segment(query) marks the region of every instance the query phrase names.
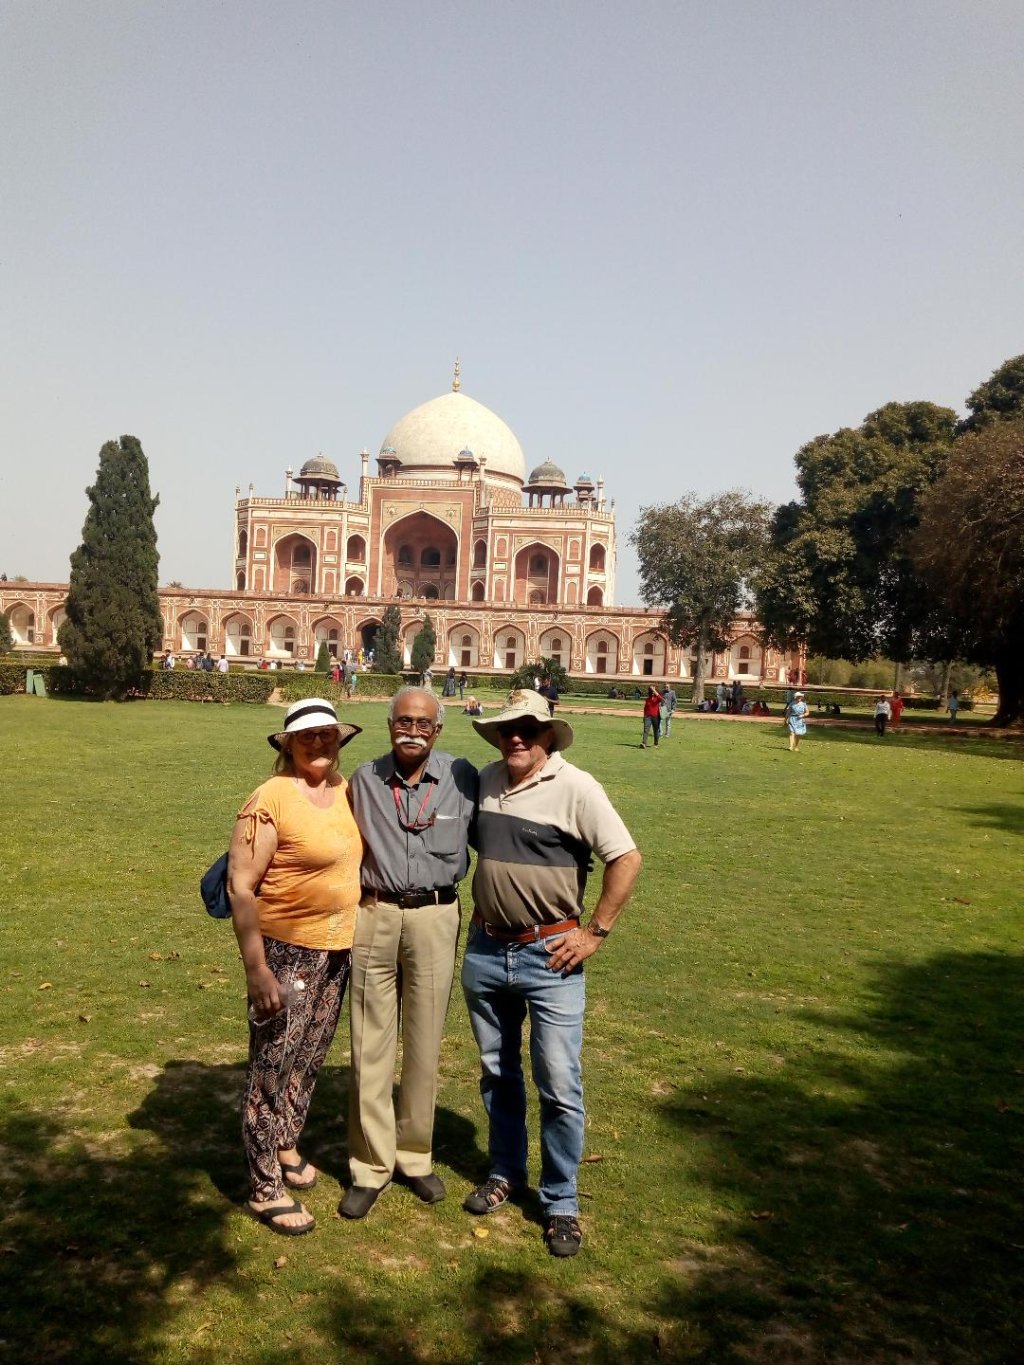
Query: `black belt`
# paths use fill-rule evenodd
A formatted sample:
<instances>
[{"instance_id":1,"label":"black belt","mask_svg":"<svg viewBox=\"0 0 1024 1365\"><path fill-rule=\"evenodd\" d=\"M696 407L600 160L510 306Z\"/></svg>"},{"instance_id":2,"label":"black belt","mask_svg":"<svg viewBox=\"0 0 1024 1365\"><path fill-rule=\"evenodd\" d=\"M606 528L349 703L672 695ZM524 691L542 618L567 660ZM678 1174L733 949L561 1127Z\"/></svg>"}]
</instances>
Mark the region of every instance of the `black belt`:
<instances>
[{"instance_id":1,"label":"black belt","mask_svg":"<svg viewBox=\"0 0 1024 1365\"><path fill-rule=\"evenodd\" d=\"M377 900L396 905L403 909L419 908L430 904L445 905L455 902L458 896L457 888L453 886L432 889L418 888L403 892L380 891L366 888L362 889L364 898Z\"/></svg>"}]
</instances>

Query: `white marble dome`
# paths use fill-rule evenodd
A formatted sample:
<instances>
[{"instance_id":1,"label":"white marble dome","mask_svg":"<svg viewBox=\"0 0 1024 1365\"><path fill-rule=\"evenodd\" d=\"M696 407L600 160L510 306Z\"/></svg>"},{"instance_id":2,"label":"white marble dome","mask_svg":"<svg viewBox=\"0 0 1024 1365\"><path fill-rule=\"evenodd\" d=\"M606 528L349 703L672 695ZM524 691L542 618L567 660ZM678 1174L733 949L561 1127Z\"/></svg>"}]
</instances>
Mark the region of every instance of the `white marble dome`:
<instances>
[{"instance_id":1,"label":"white marble dome","mask_svg":"<svg viewBox=\"0 0 1024 1365\"><path fill-rule=\"evenodd\" d=\"M382 454L391 447L401 464L398 476L419 477L424 470L453 470L461 452L470 451L477 461L485 457L487 473L510 476L522 484L525 476L525 462L522 450L514 434L502 419L482 404L462 393L452 391L426 402L405 415L391 428L381 444Z\"/></svg>"}]
</instances>

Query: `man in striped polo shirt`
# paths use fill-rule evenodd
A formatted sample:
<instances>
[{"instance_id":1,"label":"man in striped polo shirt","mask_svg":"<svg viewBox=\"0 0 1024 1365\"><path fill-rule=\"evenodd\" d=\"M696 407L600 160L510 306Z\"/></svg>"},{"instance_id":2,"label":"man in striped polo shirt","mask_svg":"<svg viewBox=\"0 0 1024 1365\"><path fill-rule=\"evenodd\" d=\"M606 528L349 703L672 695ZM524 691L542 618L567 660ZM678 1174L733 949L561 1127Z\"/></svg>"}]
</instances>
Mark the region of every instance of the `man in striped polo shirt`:
<instances>
[{"instance_id":1,"label":"man in striped polo shirt","mask_svg":"<svg viewBox=\"0 0 1024 1365\"><path fill-rule=\"evenodd\" d=\"M577 1254L582 1237L578 1221L577 1172L583 1154L584 1122L581 1062L584 1003L583 962L601 947L629 897L642 862L634 841L599 783L561 756L574 740L570 724L550 716L546 700L533 689L512 691L501 713L473 723L478 733L500 750L502 758L481 770L477 836L478 861L473 883L474 913L463 964L462 983L482 1063L481 1092L489 1120L490 1175L465 1200L464 1207L474 1215L494 1212L526 1178L526 1096L521 1054L523 1023L529 1013L531 1064L541 1102L541 1178L539 1192L549 1250L558 1257ZM592 853L605 863L601 893L586 927L579 922Z\"/></svg>"}]
</instances>

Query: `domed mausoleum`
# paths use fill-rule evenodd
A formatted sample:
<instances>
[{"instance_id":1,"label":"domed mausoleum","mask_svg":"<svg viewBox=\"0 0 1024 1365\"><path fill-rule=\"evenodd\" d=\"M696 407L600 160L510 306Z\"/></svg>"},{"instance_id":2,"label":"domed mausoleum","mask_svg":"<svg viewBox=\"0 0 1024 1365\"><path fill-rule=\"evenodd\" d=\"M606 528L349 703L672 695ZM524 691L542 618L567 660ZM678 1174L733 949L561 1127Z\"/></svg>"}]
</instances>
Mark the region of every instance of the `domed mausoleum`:
<instances>
[{"instance_id":1,"label":"domed mausoleum","mask_svg":"<svg viewBox=\"0 0 1024 1365\"><path fill-rule=\"evenodd\" d=\"M160 595L165 627L164 648L176 653L209 650L237 663L265 659L312 664L322 642L332 654L370 652L386 606L400 605L405 659L428 611L438 639L435 668L492 674L510 671L546 656L574 674L686 679L693 668L693 651L668 642L656 610L615 606L616 538L614 512L606 503L603 479L583 473L570 486L562 461L591 464L591 451L532 452L529 477L523 450L508 423L462 390L458 364L451 390L414 408L389 427L371 474L369 450L363 449L350 488L335 462L320 453L287 470L281 496L235 492L233 581L229 589L164 589ZM0 609L7 609L18 648L54 648L66 598L63 585L1 584ZM779 678L794 664L762 648L752 620L739 617L729 646L712 660L713 677Z\"/></svg>"}]
</instances>

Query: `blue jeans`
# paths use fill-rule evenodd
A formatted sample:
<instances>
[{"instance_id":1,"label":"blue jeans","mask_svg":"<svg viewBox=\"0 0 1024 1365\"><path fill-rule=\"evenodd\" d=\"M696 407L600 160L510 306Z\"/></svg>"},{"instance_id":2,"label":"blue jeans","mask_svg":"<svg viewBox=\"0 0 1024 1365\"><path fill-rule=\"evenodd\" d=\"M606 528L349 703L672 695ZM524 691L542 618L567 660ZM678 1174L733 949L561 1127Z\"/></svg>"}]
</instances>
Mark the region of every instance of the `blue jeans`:
<instances>
[{"instance_id":1,"label":"blue jeans","mask_svg":"<svg viewBox=\"0 0 1024 1365\"><path fill-rule=\"evenodd\" d=\"M540 1099L541 1157L540 1203L545 1216L578 1213L577 1174L583 1153L584 1119L581 1061L585 988L582 966L564 976L547 968L546 940L524 944L504 944L487 936L477 923L470 926L461 977L473 1032L481 1054L481 1093L489 1121L490 1175L503 1177L515 1186L527 1183L526 1095L522 1061L522 1026L529 1013L531 1068Z\"/></svg>"},{"instance_id":2,"label":"blue jeans","mask_svg":"<svg viewBox=\"0 0 1024 1365\"><path fill-rule=\"evenodd\" d=\"M647 744L648 734L653 732L653 737L654 745L658 747L661 728L661 717L644 715L643 718L643 736L642 743L645 748Z\"/></svg>"}]
</instances>

